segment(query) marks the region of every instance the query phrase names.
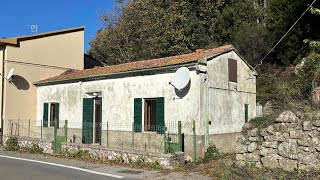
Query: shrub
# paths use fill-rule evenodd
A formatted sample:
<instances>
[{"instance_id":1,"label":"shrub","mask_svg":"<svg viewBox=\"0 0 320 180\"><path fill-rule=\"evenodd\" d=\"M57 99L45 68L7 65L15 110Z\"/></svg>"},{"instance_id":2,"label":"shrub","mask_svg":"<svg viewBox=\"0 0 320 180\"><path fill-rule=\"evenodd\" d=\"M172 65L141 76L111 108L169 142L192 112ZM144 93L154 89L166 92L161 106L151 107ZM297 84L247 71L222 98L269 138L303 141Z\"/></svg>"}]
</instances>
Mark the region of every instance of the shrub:
<instances>
[{"instance_id":1,"label":"shrub","mask_svg":"<svg viewBox=\"0 0 320 180\"><path fill-rule=\"evenodd\" d=\"M207 163L213 160L216 160L221 158L222 156L222 155L218 150L214 144L210 144L206 151L202 160L202 162Z\"/></svg>"},{"instance_id":2,"label":"shrub","mask_svg":"<svg viewBox=\"0 0 320 180\"><path fill-rule=\"evenodd\" d=\"M43 153L43 149L38 146L40 145L33 143L31 147L29 149L28 147L28 152L34 154L42 154Z\"/></svg>"},{"instance_id":3,"label":"shrub","mask_svg":"<svg viewBox=\"0 0 320 180\"><path fill-rule=\"evenodd\" d=\"M5 150L10 151L15 151L19 150L19 147L17 137L10 137L6 142Z\"/></svg>"}]
</instances>

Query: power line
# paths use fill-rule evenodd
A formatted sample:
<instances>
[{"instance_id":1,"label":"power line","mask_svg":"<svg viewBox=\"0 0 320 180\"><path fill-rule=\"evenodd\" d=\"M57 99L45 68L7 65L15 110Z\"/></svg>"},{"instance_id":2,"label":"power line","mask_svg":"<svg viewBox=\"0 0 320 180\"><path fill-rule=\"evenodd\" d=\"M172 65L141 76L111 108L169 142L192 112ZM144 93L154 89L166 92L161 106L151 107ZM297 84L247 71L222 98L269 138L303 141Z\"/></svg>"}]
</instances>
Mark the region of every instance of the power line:
<instances>
[{"instance_id":1,"label":"power line","mask_svg":"<svg viewBox=\"0 0 320 180\"><path fill-rule=\"evenodd\" d=\"M253 70L256 70L257 67L262 65L264 60L276 47L285 37L292 29L297 23L305 14L312 6L316 1L317 0L314 0L302 14L289 29L282 37L272 48L262 59L259 64L257 64Z\"/></svg>"}]
</instances>

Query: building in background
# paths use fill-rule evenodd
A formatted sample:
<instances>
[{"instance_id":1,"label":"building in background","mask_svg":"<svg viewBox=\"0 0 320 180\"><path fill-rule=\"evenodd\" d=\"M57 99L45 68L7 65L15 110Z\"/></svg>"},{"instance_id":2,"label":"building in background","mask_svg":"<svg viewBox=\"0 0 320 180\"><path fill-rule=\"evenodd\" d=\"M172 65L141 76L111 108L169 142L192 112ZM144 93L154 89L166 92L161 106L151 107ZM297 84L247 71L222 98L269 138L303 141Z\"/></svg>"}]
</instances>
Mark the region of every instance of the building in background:
<instances>
[{"instance_id":1,"label":"building in background","mask_svg":"<svg viewBox=\"0 0 320 180\"><path fill-rule=\"evenodd\" d=\"M10 82L2 78L2 83L0 83L1 95L1 119L2 121L1 126L2 132L7 130L6 126L9 119L21 119L21 122L27 122L22 120L31 119L32 124L31 127L35 127L36 117L36 102L37 92L33 82L59 75L69 69L80 70L84 70L84 27L75 27L77 28L66 29L62 30L36 34L0 39L0 62L1 74L5 76L10 69L14 68L14 74Z\"/></svg>"}]
</instances>

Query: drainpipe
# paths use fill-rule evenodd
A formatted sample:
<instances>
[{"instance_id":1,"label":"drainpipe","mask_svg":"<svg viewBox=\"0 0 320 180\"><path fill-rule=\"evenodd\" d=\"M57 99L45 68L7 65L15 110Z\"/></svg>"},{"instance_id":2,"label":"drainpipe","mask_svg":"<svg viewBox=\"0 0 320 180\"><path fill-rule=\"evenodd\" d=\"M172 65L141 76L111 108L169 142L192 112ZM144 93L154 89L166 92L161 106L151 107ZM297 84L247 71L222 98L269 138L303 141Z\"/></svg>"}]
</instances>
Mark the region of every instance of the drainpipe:
<instances>
[{"instance_id":1,"label":"drainpipe","mask_svg":"<svg viewBox=\"0 0 320 180\"><path fill-rule=\"evenodd\" d=\"M4 132L3 134L4 128L4 116L3 118L4 114L4 82L5 60L5 56L6 46L0 46L1 50L3 51L2 54L3 52L2 66L2 70L1 75L2 73L1 82L2 86L1 93L1 132L0 137L1 135L0 142L1 146L3 143L3 136Z\"/></svg>"},{"instance_id":2,"label":"drainpipe","mask_svg":"<svg viewBox=\"0 0 320 180\"><path fill-rule=\"evenodd\" d=\"M205 151L206 151L209 145L209 125L208 127L209 123L209 87L208 72L206 72L205 81Z\"/></svg>"}]
</instances>

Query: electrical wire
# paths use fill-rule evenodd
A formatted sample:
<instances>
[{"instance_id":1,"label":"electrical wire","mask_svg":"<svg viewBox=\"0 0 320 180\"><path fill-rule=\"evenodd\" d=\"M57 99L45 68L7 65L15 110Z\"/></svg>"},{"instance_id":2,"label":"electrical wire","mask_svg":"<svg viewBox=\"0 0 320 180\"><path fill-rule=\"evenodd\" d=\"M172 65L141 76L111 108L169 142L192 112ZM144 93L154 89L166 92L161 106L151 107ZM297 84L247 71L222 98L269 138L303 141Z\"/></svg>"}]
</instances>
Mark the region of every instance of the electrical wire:
<instances>
[{"instance_id":1,"label":"electrical wire","mask_svg":"<svg viewBox=\"0 0 320 180\"><path fill-rule=\"evenodd\" d=\"M253 70L256 70L257 67L262 65L264 60L276 47L285 37L292 29L305 14L312 6L317 0L314 0L302 14L295 22L282 37L272 48L262 59L259 64L257 64Z\"/></svg>"}]
</instances>

